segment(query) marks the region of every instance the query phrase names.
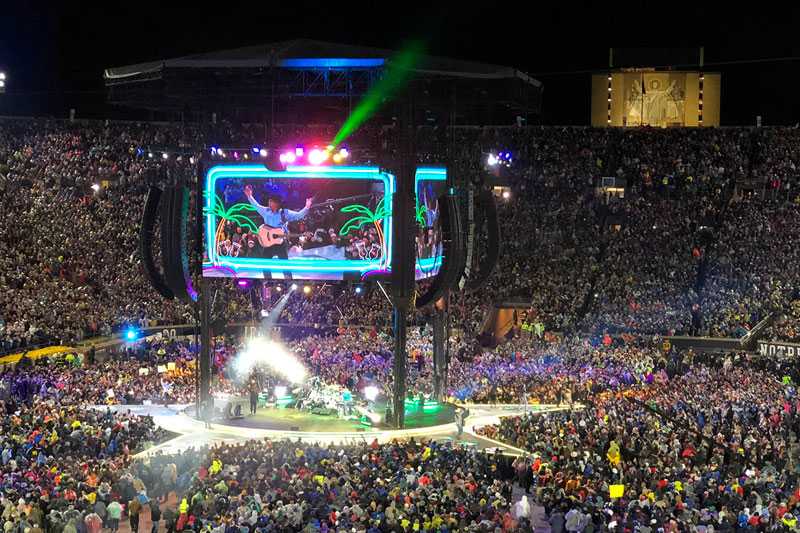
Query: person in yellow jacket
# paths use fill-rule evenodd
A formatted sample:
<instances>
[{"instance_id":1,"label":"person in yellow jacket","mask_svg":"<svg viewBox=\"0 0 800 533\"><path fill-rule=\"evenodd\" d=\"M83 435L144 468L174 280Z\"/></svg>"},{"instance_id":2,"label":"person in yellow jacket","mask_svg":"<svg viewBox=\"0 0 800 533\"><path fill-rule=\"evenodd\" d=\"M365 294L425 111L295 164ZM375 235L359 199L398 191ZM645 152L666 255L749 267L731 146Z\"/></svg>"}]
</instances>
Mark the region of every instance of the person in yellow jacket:
<instances>
[{"instance_id":1,"label":"person in yellow jacket","mask_svg":"<svg viewBox=\"0 0 800 533\"><path fill-rule=\"evenodd\" d=\"M430 458L431 454L431 448L428 446L426 446L422 454L422 455L421 459L424 461Z\"/></svg>"},{"instance_id":2,"label":"person in yellow jacket","mask_svg":"<svg viewBox=\"0 0 800 533\"><path fill-rule=\"evenodd\" d=\"M621 457L619 445L616 442L612 440L609 446L607 453L607 457L610 463L614 466L620 465Z\"/></svg>"}]
</instances>

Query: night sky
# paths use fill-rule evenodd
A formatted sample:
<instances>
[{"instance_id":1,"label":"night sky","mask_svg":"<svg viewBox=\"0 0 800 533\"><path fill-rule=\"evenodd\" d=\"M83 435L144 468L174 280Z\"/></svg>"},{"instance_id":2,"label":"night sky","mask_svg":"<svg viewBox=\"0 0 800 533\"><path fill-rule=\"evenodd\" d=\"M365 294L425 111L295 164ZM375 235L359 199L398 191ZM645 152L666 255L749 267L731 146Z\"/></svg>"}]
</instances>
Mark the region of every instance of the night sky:
<instances>
[{"instance_id":1,"label":"night sky","mask_svg":"<svg viewBox=\"0 0 800 533\"><path fill-rule=\"evenodd\" d=\"M630 66L696 64L700 45L705 46L706 71L722 71L722 125L754 124L756 115L762 115L764 124L796 124L800 119L797 88L800 81L800 59L718 66L713 63L770 58L800 58L799 7L760 13L766 3L735 7L738 3L696 8L673 2L598 2L589 7L581 3L557 2L552 8L536 2L514 3L483 2L477 7L464 0L458 3L364 2L195 2L183 7L163 7L168 3L130 2L118 6L81 1L35 2L5 1L0 14L0 68L8 72L8 94L0 96L0 114L66 114L69 107L76 107L83 116L99 116L110 111L104 103L102 72L105 67L298 38L308 38L359 45L395 48L411 37L425 39L430 54L513 66L541 80L545 86L541 122L548 124L588 124L591 71L607 68L609 46L621 47L616 57Z\"/></svg>"}]
</instances>

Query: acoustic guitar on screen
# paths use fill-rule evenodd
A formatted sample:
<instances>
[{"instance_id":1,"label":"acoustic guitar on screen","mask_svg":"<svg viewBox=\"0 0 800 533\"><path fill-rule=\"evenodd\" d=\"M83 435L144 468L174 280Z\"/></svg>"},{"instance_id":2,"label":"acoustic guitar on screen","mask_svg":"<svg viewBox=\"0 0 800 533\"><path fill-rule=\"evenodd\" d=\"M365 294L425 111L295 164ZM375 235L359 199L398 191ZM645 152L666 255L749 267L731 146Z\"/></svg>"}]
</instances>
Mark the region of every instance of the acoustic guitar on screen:
<instances>
[{"instance_id":1,"label":"acoustic guitar on screen","mask_svg":"<svg viewBox=\"0 0 800 533\"><path fill-rule=\"evenodd\" d=\"M258 241L262 247L269 247L283 244L286 239L300 236L303 234L288 233L283 228L277 227L272 227L265 225L261 225L259 228L257 237Z\"/></svg>"}]
</instances>

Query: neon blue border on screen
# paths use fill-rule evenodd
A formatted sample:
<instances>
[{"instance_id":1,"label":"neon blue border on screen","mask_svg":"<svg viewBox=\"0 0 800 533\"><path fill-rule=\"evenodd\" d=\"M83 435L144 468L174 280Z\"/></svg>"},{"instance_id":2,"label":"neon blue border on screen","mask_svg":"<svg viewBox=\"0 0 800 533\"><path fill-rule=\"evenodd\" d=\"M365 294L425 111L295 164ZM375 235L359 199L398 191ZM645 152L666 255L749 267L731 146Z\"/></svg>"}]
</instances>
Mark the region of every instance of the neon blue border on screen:
<instances>
[{"instance_id":1,"label":"neon blue border on screen","mask_svg":"<svg viewBox=\"0 0 800 533\"><path fill-rule=\"evenodd\" d=\"M383 220L386 238L383 257L379 261L359 260L280 259L253 258L225 259L218 258L214 244L217 216L209 213L206 217L206 248L209 260L203 262L203 268L226 267L235 271L246 270L253 270L275 272L293 271L307 273L325 273L364 272L384 269L391 264L391 228L392 196L395 191L395 177L387 172L383 172L377 167L359 167L339 166L335 167L315 166L288 166L285 171L275 171L268 169L262 165L251 164L249 165L217 165L209 169L206 174L206 191L211 191L206 196L205 207L210 213L214 196L214 187L217 180L226 178L249 179L289 179L293 178L310 179L347 179L382 182L384 186L384 199L387 215Z\"/></svg>"}]
</instances>

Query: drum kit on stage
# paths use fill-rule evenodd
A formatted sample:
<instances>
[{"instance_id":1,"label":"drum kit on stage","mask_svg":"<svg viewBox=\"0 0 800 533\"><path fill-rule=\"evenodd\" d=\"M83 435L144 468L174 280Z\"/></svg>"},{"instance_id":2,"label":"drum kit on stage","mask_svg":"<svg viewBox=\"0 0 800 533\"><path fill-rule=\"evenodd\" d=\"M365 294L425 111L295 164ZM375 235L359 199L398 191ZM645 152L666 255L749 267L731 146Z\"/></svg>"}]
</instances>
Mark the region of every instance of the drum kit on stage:
<instances>
[{"instance_id":1,"label":"drum kit on stage","mask_svg":"<svg viewBox=\"0 0 800 533\"><path fill-rule=\"evenodd\" d=\"M354 415L354 400L350 390L342 386L334 384L325 384L319 377L314 377L309 380L304 388L305 396L298 406L302 409L308 410L316 414L320 414L331 415L335 414L340 418L348 418Z\"/></svg>"}]
</instances>

